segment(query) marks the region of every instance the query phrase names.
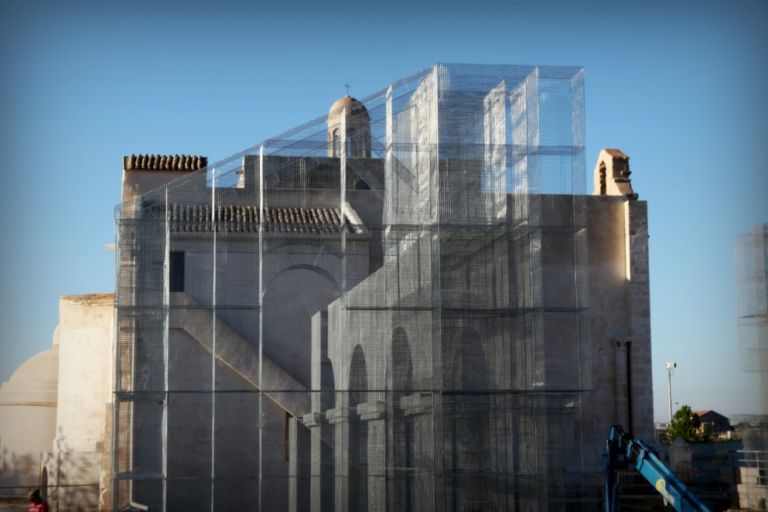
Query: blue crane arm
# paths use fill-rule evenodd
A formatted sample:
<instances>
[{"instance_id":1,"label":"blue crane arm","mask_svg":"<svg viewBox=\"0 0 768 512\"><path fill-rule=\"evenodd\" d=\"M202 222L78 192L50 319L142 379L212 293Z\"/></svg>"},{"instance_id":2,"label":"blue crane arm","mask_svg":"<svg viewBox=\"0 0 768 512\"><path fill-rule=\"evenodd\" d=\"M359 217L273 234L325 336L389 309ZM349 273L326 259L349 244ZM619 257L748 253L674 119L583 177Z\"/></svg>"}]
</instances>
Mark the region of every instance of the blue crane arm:
<instances>
[{"instance_id":1,"label":"blue crane arm","mask_svg":"<svg viewBox=\"0 0 768 512\"><path fill-rule=\"evenodd\" d=\"M685 486L656 455L654 451L644 443L623 431L622 427L614 425L610 428L606 446L605 512L615 512L619 490L618 470L628 467L632 467L639 473L661 494L665 505L670 506L680 512L709 512L708 508L694 495Z\"/></svg>"}]
</instances>

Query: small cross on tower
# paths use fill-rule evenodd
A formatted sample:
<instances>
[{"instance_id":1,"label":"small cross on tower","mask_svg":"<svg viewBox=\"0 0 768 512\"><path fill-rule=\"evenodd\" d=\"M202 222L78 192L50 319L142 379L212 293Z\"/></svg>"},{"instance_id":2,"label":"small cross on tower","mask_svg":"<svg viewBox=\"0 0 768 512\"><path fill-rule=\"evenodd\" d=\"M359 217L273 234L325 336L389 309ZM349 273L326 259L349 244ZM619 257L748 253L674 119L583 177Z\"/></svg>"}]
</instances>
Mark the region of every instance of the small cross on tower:
<instances>
[{"instance_id":1,"label":"small cross on tower","mask_svg":"<svg viewBox=\"0 0 768 512\"><path fill-rule=\"evenodd\" d=\"M349 95L349 88L350 86L348 82L346 84L345 82L346 94L348 97Z\"/></svg>"}]
</instances>

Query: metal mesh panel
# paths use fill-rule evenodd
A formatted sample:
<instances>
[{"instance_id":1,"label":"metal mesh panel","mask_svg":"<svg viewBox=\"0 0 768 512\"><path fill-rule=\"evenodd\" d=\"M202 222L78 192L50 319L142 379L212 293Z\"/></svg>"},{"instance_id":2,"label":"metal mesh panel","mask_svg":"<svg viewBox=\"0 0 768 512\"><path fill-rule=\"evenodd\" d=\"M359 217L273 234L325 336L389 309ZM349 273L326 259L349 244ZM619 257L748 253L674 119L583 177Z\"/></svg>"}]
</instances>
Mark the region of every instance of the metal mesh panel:
<instances>
[{"instance_id":1,"label":"metal mesh panel","mask_svg":"<svg viewBox=\"0 0 768 512\"><path fill-rule=\"evenodd\" d=\"M763 224L740 236L736 245L736 271L738 298L737 307L739 338L741 346L742 367L745 371L758 373L757 384L759 388L754 395L759 403L759 414L768 415L768 224ZM748 440L749 446L744 447L765 453L768 449L768 425L764 420L761 424L759 439Z\"/></svg>"},{"instance_id":2,"label":"metal mesh panel","mask_svg":"<svg viewBox=\"0 0 768 512\"><path fill-rule=\"evenodd\" d=\"M581 394L591 386L585 359L589 346L585 277L584 195L583 80L582 69L505 66L434 65L360 101L343 97L326 116L124 202L118 209L117 341L114 434L114 508L143 503L155 510L257 509L262 510L551 510L579 508L586 494L580 444Z\"/></svg>"}]
</instances>

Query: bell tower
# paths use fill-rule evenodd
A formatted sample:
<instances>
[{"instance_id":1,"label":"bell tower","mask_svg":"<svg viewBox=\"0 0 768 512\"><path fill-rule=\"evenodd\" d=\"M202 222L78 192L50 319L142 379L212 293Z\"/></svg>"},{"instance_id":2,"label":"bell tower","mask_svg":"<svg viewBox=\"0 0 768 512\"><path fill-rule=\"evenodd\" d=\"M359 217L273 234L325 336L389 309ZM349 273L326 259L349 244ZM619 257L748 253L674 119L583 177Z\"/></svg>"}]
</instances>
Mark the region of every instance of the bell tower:
<instances>
[{"instance_id":1,"label":"bell tower","mask_svg":"<svg viewBox=\"0 0 768 512\"><path fill-rule=\"evenodd\" d=\"M363 103L352 97L347 95L334 102L329 111L327 123L328 157L341 157L342 118L346 120L346 151L348 157L357 157L370 158L371 152L370 118L367 110Z\"/></svg>"}]
</instances>

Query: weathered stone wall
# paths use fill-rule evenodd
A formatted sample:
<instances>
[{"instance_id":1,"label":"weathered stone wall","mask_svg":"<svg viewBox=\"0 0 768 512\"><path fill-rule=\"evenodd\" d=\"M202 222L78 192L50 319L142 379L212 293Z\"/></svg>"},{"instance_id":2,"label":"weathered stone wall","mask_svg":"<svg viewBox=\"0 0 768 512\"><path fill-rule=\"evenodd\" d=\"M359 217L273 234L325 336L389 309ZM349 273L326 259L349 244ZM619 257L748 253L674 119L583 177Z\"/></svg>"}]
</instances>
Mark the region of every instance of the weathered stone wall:
<instances>
[{"instance_id":1,"label":"weathered stone wall","mask_svg":"<svg viewBox=\"0 0 768 512\"><path fill-rule=\"evenodd\" d=\"M45 465L49 476L49 501L58 511L79 510L95 510L99 507L100 489L105 456L109 456L110 439L105 439L107 416L112 399L112 346L114 314L113 296L109 294L64 296L60 299L60 320L56 333L60 354L58 392L60 397L57 415L56 437Z\"/></svg>"},{"instance_id":2,"label":"weathered stone wall","mask_svg":"<svg viewBox=\"0 0 768 512\"><path fill-rule=\"evenodd\" d=\"M602 461L602 452L599 448L612 424L618 424L642 439L653 439L653 410L651 364L647 215L646 202L629 200L621 196L593 196L584 198L587 204L589 261L588 274L590 309L592 391L584 396L583 430L594 449L586 453L587 467L600 472Z\"/></svg>"}]
</instances>

